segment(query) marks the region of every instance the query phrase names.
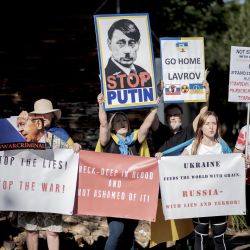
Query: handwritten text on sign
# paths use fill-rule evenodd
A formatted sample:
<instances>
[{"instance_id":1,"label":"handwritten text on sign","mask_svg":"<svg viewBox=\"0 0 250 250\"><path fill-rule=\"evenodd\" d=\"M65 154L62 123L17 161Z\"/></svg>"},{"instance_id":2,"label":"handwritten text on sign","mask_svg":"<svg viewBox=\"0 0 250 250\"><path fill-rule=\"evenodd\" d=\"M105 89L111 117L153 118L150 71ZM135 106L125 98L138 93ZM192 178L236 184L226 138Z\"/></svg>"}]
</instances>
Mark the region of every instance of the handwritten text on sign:
<instances>
[{"instance_id":1,"label":"handwritten text on sign","mask_svg":"<svg viewBox=\"0 0 250 250\"><path fill-rule=\"evenodd\" d=\"M236 215L245 214L246 210L245 203L245 166L243 157L239 154L223 154L219 155L191 156L164 157L159 161L160 183L163 211L166 219L171 219L188 218L209 216L230 215Z\"/></svg>"},{"instance_id":2,"label":"handwritten text on sign","mask_svg":"<svg viewBox=\"0 0 250 250\"><path fill-rule=\"evenodd\" d=\"M250 102L250 47L240 47L232 46L231 49L230 67L229 84L229 95L228 100L232 102Z\"/></svg>"}]
</instances>

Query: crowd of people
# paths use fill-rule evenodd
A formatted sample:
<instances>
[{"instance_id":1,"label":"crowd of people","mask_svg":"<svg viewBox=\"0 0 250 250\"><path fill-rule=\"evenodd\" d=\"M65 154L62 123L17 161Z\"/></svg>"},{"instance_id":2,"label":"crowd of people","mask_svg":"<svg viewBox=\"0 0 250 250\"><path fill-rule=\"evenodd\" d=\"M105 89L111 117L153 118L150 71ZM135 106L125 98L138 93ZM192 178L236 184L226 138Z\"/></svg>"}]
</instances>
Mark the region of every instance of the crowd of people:
<instances>
[{"instance_id":1,"label":"crowd of people","mask_svg":"<svg viewBox=\"0 0 250 250\"><path fill-rule=\"evenodd\" d=\"M143 155L139 154L141 147L146 145L147 137L151 129L155 155L158 159L167 155L170 149L179 145L181 146L170 155L204 155L230 153L230 149L221 138L219 121L217 115L209 109L209 98L210 92L208 83L205 79L203 83L206 90L206 102L202 103L198 114L189 126L183 126L183 109L177 104L167 105L164 111L166 124L161 123L157 114L158 106L151 109L138 129L133 130L127 114L119 111L115 113L108 120L108 115L104 107L104 97L101 92L97 97L99 108L99 120L100 124L98 145L102 148L102 152L124 155L139 155L144 158L150 156L148 148ZM47 149L70 148L77 154L81 149L81 145L73 141L66 131L62 128L57 127L55 121L61 118L61 109L54 109L52 102L46 99L39 99L34 104L34 110L30 112L22 111L17 120L17 128L27 142L44 142ZM140 40L140 35L136 26L129 19L122 22L117 22L110 28L108 41L109 47L113 52L113 56L111 57L105 70L107 76L125 74L133 76L146 70L134 64ZM62 230L62 214L27 212L18 212L18 225L26 230L26 241L28 250L38 250L38 234L40 230L45 231L47 236L48 250L59 250L59 234ZM188 227L175 237L176 245L183 249L187 246L187 240L194 231L195 239L194 250L203 249L209 234L210 222L216 250L226 249L225 239L224 235L227 227L227 216L206 217L198 218L194 215L192 227ZM138 224L138 220L108 217L109 236L105 245L105 250L135 250L135 240L134 231ZM244 153L246 142L246 126L240 132L235 147L234 152ZM149 74L142 86L152 86L151 78ZM170 226L160 233L165 236L171 230ZM246 156L246 168L250 165L249 160ZM173 219L171 226L177 223ZM190 145L183 144L190 140ZM108 78L107 82L114 83ZM187 223L180 220L178 223ZM132 80L127 79L131 85ZM124 88L128 87L127 81ZM111 83L110 88L114 88Z\"/></svg>"},{"instance_id":2,"label":"crowd of people","mask_svg":"<svg viewBox=\"0 0 250 250\"><path fill-rule=\"evenodd\" d=\"M123 112L119 111L115 113L108 119L108 115L104 108L104 96L100 93L97 97L99 108L100 131L98 144L102 147L102 151L108 153L114 153L124 155L139 155L143 157L149 156L149 149L144 151L148 153L143 155L139 154L141 145L146 142L149 131L152 130L152 135L154 147L155 155L158 159L167 154L168 150L183 143L192 139L191 144L176 151L174 155L203 155L229 153L230 151L228 145L225 149L225 142L221 143L220 127L218 118L216 114L208 109L210 91L208 82L204 80L204 85L207 95L207 102L202 103L199 113L193 121L193 123L185 127L182 123L183 113L181 106L174 104L166 105L165 112L166 125L160 122L157 114L158 106L152 108L144 120L139 129L132 130L130 122L127 114ZM17 121L17 126L20 132L27 141L44 141L46 144L46 148L54 149L59 148L70 148L77 153L81 150L81 145L74 142L65 130L56 126L55 121L61 118L61 110L53 108L51 101L46 99L40 99L34 103L34 111L31 112L23 111L19 114ZM59 233L62 232L62 215L50 213L18 212L18 225L26 230L26 243L29 250L38 250L38 234L40 230L45 231L47 237L48 249L53 250L59 250ZM213 235L214 242L216 249L226 249L224 236L227 226L227 216L193 218L193 227L185 232L179 233L179 238L176 238L176 245L181 249L185 249L188 237L194 232L195 237L194 250L203 249L209 234L210 222ZM120 218L108 217L109 236L105 245L105 250L126 249L134 249L135 242L134 231L138 224L138 220ZM244 153L245 149L246 135L246 126L240 130L238 139L235 146L234 152ZM249 164L249 160L246 158L246 168ZM165 228L167 233L172 228Z\"/></svg>"}]
</instances>

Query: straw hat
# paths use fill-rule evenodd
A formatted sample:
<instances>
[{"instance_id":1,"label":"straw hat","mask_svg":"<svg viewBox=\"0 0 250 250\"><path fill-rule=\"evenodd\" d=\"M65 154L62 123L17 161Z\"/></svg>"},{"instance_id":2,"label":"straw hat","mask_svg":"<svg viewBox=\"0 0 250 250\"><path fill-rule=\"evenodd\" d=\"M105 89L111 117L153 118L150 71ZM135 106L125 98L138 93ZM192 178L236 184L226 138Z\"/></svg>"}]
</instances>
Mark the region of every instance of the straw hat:
<instances>
[{"instance_id":1,"label":"straw hat","mask_svg":"<svg viewBox=\"0 0 250 250\"><path fill-rule=\"evenodd\" d=\"M46 99L39 99L41 100L37 100L34 104L34 111L30 112L32 114L44 114L53 112L58 120L61 118L61 110L59 109L54 109L51 101Z\"/></svg>"}]
</instances>

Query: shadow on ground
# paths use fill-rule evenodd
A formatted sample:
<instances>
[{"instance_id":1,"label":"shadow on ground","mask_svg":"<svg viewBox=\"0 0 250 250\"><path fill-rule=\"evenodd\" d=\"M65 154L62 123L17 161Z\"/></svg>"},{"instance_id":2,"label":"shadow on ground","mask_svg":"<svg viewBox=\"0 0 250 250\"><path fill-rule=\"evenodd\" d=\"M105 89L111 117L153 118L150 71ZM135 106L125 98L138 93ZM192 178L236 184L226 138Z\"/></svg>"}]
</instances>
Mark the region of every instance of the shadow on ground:
<instances>
[{"instance_id":1,"label":"shadow on ground","mask_svg":"<svg viewBox=\"0 0 250 250\"><path fill-rule=\"evenodd\" d=\"M73 235L69 234L62 234L60 237L60 243L61 245L60 250L103 250L107 238L101 237L98 238L98 241L95 241L93 245L89 245L85 242L82 242L82 246L80 248L77 243L74 239ZM236 249L236 248L241 246L241 247L245 246L247 248L241 248L244 249L250 249L250 235L246 236L241 236L237 237L233 236L226 236L226 240L227 250L231 250ZM194 249L193 247L194 239L192 235L190 238L189 236L189 246L186 245L188 244L181 243L169 248L166 248L166 244L164 243L151 248L148 247L144 248L138 245L136 245L135 250L151 249L152 250L190 250ZM207 243L206 248L208 250L213 250L214 248L213 240L210 238ZM48 249L45 240L41 239L39 250L46 250Z\"/></svg>"},{"instance_id":2,"label":"shadow on ground","mask_svg":"<svg viewBox=\"0 0 250 250\"><path fill-rule=\"evenodd\" d=\"M91 245L84 241L77 242L74 237L72 233L60 233L60 250L103 250L107 238L100 236L97 241L96 241ZM245 231L247 232L237 235L229 236L228 234L225 239L226 239L227 250L239 249L238 247L242 247L240 249L250 249L250 230ZM3 244L3 242L12 239L22 231L18 228L12 227L8 222L0 222L0 248ZM172 249L181 250L193 250L194 237L192 233L187 239L183 239L180 243L173 247L167 248L165 243L158 245L149 249L153 250L174 250ZM39 250L47 250L47 243L45 239L39 237ZM207 250L214 250L213 240L210 238L207 243ZM139 250L148 249L149 247L144 248L137 244L135 250ZM25 243L23 250L27 250ZM189 242L189 246L187 246L187 242Z\"/></svg>"}]
</instances>

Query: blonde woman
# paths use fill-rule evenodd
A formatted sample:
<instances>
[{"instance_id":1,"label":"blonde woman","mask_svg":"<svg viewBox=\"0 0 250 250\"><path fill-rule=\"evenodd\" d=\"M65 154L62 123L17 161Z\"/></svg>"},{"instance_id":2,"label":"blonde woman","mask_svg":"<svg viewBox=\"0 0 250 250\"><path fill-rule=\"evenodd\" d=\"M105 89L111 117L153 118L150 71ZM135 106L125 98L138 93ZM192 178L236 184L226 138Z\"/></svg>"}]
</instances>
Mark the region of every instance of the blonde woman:
<instances>
[{"instance_id":1,"label":"blonde woman","mask_svg":"<svg viewBox=\"0 0 250 250\"><path fill-rule=\"evenodd\" d=\"M225 151L224 146L219 137L219 133L220 129L218 118L214 112L210 111L206 111L205 113L201 115L199 119L195 136L193 142L187 147L183 151L182 155L200 155L221 154L229 151ZM213 238L216 250L222 250L226 249L226 245L224 239L224 234L226 230L227 226L227 216L214 216L216 217L211 217L193 218L194 229L195 235L195 244L194 249L197 250L204 249L205 244L208 237L209 229L209 222L211 223L211 227L213 235Z\"/></svg>"}]
</instances>

